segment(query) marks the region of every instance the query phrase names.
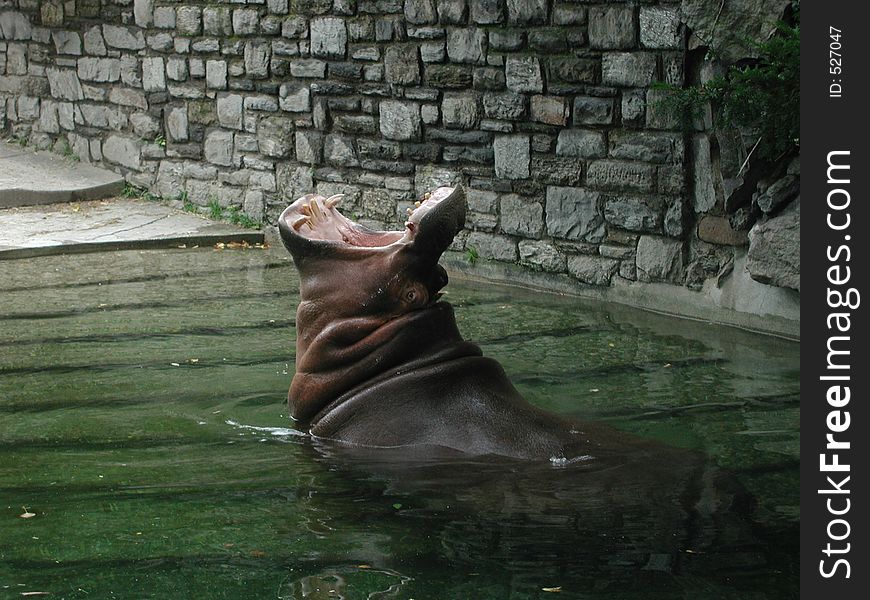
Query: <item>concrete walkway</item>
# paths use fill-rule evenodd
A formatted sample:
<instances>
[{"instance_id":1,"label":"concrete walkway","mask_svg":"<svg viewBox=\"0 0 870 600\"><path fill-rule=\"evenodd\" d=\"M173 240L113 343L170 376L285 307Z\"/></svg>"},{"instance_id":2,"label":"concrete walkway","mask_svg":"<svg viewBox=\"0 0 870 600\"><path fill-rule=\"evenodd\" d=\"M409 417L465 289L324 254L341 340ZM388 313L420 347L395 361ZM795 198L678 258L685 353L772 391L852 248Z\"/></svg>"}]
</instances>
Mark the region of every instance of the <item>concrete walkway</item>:
<instances>
[{"instance_id":1,"label":"concrete walkway","mask_svg":"<svg viewBox=\"0 0 870 600\"><path fill-rule=\"evenodd\" d=\"M171 248L182 246L209 246L219 243L264 243L263 231L248 230L172 209L160 203L129 199L114 199L68 204L55 204L46 206L13 208L0 210L0 260L35 256L123 249Z\"/></svg>"},{"instance_id":2,"label":"concrete walkway","mask_svg":"<svg viewBox=\"0 0 870 600\"><path fill-rule=\"evenodd\" d=\"M124 179L116 173L71 161L56 155L0 142L0 260L55 254L90 252L107 250L187 247L237 243L259 244L264 242L264 232L250 230L173 209L161 203L122 198L102 199L118 195L124 187Z\"/></svg>"},{"instance_id":3,"label":"concrete walkway","mask_svg":"<svg viewBox=\"0 0 870 600\"><path fill-rule=\"evenodd\" d=\"M37 151L0 141L0 208L23 206L105 198L119 193L124 187L124 179L118 174L63 158L55 154Z\"/></svg>"}]
</instances>

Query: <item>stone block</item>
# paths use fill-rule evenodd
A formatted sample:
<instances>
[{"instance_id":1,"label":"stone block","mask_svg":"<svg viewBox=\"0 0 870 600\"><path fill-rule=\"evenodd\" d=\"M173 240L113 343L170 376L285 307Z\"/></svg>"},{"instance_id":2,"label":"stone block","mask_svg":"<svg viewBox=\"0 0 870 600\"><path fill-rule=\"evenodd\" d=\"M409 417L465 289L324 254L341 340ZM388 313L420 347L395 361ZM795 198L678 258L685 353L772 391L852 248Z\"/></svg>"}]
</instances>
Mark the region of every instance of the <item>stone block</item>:
<instances>
[{"instance_id":1,"label":"stone block","mask_svg":"<svg viewBox=\"0 0 870 600\"><path fill-rule=\"evenodd\" d=\"M590 48L610 50L617 49L630 49L635 47L637 35L637 28L634 17L635 8L631 5L610 4L610 5L590 7L588 14L588 32Z\"/></svg>"},{"instance_id":2,"label":"stone block","mask_svg":"<svg viewBox=\"0 0 870 600\"><path fill-rule=\"evenodd\" d=\"M681 241L657 236L644 235L638 240L636 259L637 279L643 282L660 281L677 282L681 280L683 272L683 245Z\"/></svg>"},{"instance_id":3,"label":"stone block","mask_svg":"<svg viewBox=\"0 0 870 600\"><path fill-rule=\"evenodd\" d=\"M672 92L666 89L648 89L646 95L646 128L653 129L682 130L682 125L679 114L675 111L666 103L666 99Z\"/></svg>"},{"instance_id":4,"label":"stone block","mask_svg":"<svg viewBox=\"0 0 870 600\"><path fill-rule=\"evenodd\" d=\"M290 72L293 77L306 78L324 78L326 73L326 62L315 59L298 59L292 61L290 67Z\"/></svg>"},{"instance_id":5,"label":"stone block","mask_svg":"<svg viewBox=\"0 0 870 600\"><path fill-rule=\"evenodd\" d=\"M121 72L121 65L120 60L113 58L99 58L85 57L78 60L77 64L78 68L77 71L79 79L83 81L102 82L114 82L120 80Z\"/></svg>"},{"instance_id":6,"label":"stone block","mask_svg":"<svg viewBox=\"0 0 870 600\"><path fill-rule=\"evenodd\" d=\"M605 157L607 150L607 143L603 132L595 130L573 129L564 129L559 132L556 147L556 156L567 156L583 158L596 158Z\"/></svg>"},{"instance_id":7,"label":"stone block","mask_svg":"<svg viewBox=\"0 0 870 600\"><path fill-rule=\"evenodd\" d=\"M684 147L682 135L675 133L638 131L616 130L610 134L610 157L656 163L682 163L684 158Z\"/></svg>"},{"instance_id":8,"label":"stone block","mask_svg":"<svg viewBox=\"0 0 870 600\"><path fill-rule=\"evenodd\" d=\"M586 24L588 15L586 7L561 4L557 4L553 9L552 17L554 25L581 25Z\"/></svg>"},{"instance_id":9,"label":"stone block","mask_svg":"<svg viewBox=\"0 0 870 600\"><path fill-rule=\"evenodd\" d=\"M747 268L751 277L758 282L794 289L800 292L800 199L798 198L777 216L755 224L749 233L749 248L747 260Z\"/></svg>"},{"instance_id":10,"label":"stone block","mask_svg":"<svg viewBox=\"0 0 870 600\"><path fill-rule=\"evenodd\" d=\"M177 31L180 35L191 36L195 36L201 34L202 24L202 11L201 7L195 6L179 6L176 10L176 27Z\"/></svg>"},{"instance_id":11,"label":"stone block","mask_svg":"<svg viewBox=\"0 0 870 600\"><path fill-rule=\"evenodd\" d=\"M139 50L144 49L146 45L144 37L141 30L115 25L103 24L103 37L106 43L109 47L128 50Z\"/></svg>"},{"instance_id":12,"label":"stone block","mask_svg":"<svg viewBox=\"0 0 870 600\"><path fill-rule=\"evenodd\" d=\"M154 0L134 0L133 4L134 18L135 23L138 27L147 28L154 24Z\"/></svg>"},{"instance_id":13,"label":"stone block","mask_svg":"<svg viewBox=\"0 0 870 600\"><path fill-rule=\"evenodd\" d=\"M232 31L234 36L244 36L255 35L258 30L260 21L258 9L252 8L237 8L232 11ZM216 10L209 15L209 28L214 28L215 21L213 16Z\"/></svg>"},{"instance_id":14,"label":"stone block","mask_svg":"<svg viewBox=\"0 0 870 600\"><path fill-rule=\"evenodd\" d=\"M463 129L470 129L476 127L478 120L477 98L472 94L464 93L452 93L446 92L442 101L441 110L443 123L445 127L449 127Z\"/></svg>"},{"instance_id":15,"label":"stone block","mask_svg":"<svg viewBox=\"0 0 870 600\"><path fill-rule=\"evenodd\" d=\"M258 150L262 154L269 157L282 158L289 156L294 147L293 134L293 125L292 121L282 116L270 116L261 119L258 124L257 133Z\"/></svg>"},{"instance_id":16,"label":"stone block","mask_svg":"<svg viewBox=\"0 0 870 600\"><path fill-rule=\"evenodd\" d=\"M576 255L567 257L567 269L569 274L580 281L591 285L602 286L609 286L613 276L619 268L620 261L615 259L589 255Z\"/></svg>"},{"instance_id":17,"label":"stone block","mask_svg":"<svg viewBox=\"0 0 870 600\"><path fill-rule=\"evenodd\" d=\"M310 90L308 86L304 85L297 86L290 84L282 84L279 91L279 98L280 108L285 111L292 112L307 112L311 110Z\"/></svg>"},{"instance_id":18,"label":"stone block","mask_svg":"<svg viewBox=\"0 0 870 600\"><path fill-rule=\"evenodd\" d=\"M570 83L587 83L589 84L597 82L600 69L600 61L594 59L574 57L554 56L549 59L549 67L550 79Z\"/></svg>"},{"instance_id":19,"label":"stone block","mask_svg":"<svg viewBox=\"0 0 870 600\"><path fill-rule=\"evenodd\" d=\"M331 133L324 138L323 145L323 160L329 164L341 167L358 167L359 165L353 146L353 139L339 134Z\"/></svg>"},{"instance_id":20,"label":"stone block","mask_svg":"<svg viewBox=\"0 0 870 600\"><path fill-rule=\"evenodd\" d=\"M415 192L418 197L439 187L448 186L454 186L462 182L461 174L458 171L444 167L432 165L418 165L415 170L414 183L414 188Z\"/></svg>"},{"instance_id":21,"label":"stone block","mask_svg":"<svg viewBox=\"0 0 870 600\"><path fill-rule=\"evenodd\" d=\"M78 33L70 31L54 30L51 35L57 54L74 55L82 55L82 42Z\"/></svg>"},{"instance_id":22,"label":"stone block","mask_svg":"<svg viewBox=\"0 0 870 600\"><path fill-rule=\"evenodd\" d=\"M32 28L29 20L23 13L11 11L0 12L0 39L9 40L22 40L27 41L31 40L32 32Z\"/></svg>"},{"instance_id":23,"label":"stone block","mask_svg":"<svg viewBox=\"0 0 870 600\"><path fill-rule=\"evenodd\" d=\"M506 0L508 17L509 23L522 25L546 23L548 15L548 0Z\"/></svg>"},{"instance_id":24,"label":"stone block","mask_svg":"<svg viewBox=\"0 0 870 600\"><path fill-rule=\"evenodd\" d=\"M427 64L425 68L426 81L428 85L440 88L465 88L472 85L472 70L469 66L455 65L449 65Z\"/></svg>"},{"instance_id":25,"label":"stone block","mask_svg":"<svg viewBox=\"0 0 870 600\"><path fill-rule=\"evenodd\" d=\"M657 67L655 54L647 52L624 53L620 52L608 52L603 55L602 64L602 83L609 85L632 87L646 87L655 81Z\"/></svg>"},{"instance_id":26,"label":"stone block","mask_svg":"<svg viewBox=\"0 0 870 600\"><path fill-rule=\"evenodd\" d=\"M499 51L513 51L522 48L524 41L524 35L521 30L511 29L491 29L489 32L489 49Z\"/></svg>"},{"instance_id":27,"label":"stone block","mask_svg":"<svg viewBox=\"0 0 870 600\"><path fill-rule=\"evenodd\" d=\"M613 123L614 113L614 99L586 96L577 96L574 101L573 121L575 125L607 125Z\"/></svg>"},{"instance_id":28,"label":"stone block","mask_svg":"<svg viewBox=\"0 0 870 600\"><path fill-rule=\"evenodd\" d=\"M529 47L540 54L558 54L565 53L568 49L568 43L565 31L560 28L544 28L542 29L533 30L528 33Z\"/></svg>"},{"instance_id":29,"label":"stone block","mask_svg":"<svg viewBox=\"0 0 870 600\"><path fill-rule=\"evenodd\" d=\"M543 90L543 79L538 58L534 56L508 56L506 59L505 70L507 87L512 91L520 93L526 92L535 93L541 93Z\"/></svg>"},{"instance_id":30,"label":"stone block","mask_svg":"<svg viewBox=\"0 0 870 600\"><path fill-rule=\"evenodd\" d=\"M385 77L387 82L399 85L405 85L418 84L420 81L420 72L418 58L418 49L416 44L403 44L397 45L393 44L386 48L384 61L385 71Z\"/></svg>"},{"instance_id":31,"label":"stone block","mask_svg":"<svg viewBox=\"0 0 870 600\"><path fill-rule=\"evenodd\" d=\"M224 127L241 130L243 123L243 97L237 94L219 95L216 102L217 115L218 123Z\"/></svg>"},{"instance_id":32,"label":"stone block","mask_svg":"<svg viewBox=\"0 0 870 600\"><path fill-rule=\"evenodd\" d=\"M332 17L313 18L310 23L310 36L311 44L310 48L312 56L338 58L345 57L347 41L347 32L343 19Z\"/></svg>"},{"instance_id":33,"label":"stone block","mask_svg":"<svg viewBox=\"0 0 870 600\"><path fill-rule=\"evenodd\" d=\"M103 39L101 27L97 26L91 26L83 35L83 42L85 54L93 56L106 56L106 47Z\"/></svg>"},{"instance_id":34,"label":"stone block","mask_svg":"<svg viewBox=\"0 0 870 600\"><path fill-rule=\"evenodd\" d=\"M222 90L226 89L227 85L227 62L223 60L208 60L206 63L206 86L211 89Z\"/></svg>"},{"instance_id":35,"label":"stone block","mask_svg":"<svg viewBox=\"0 0 870 600\"><path fill-rule=\"evenodd\" d=\"M483 29L475 28L453 29L448 35L447 42L447 54L451 61L457 63L486 64L486 56L487 38L486 33Z\"/></svg>"},{"instance_id":36,"label":"stone block","mask_svg":"<svg viewBox=\"0 0 870 600\"><path fill-rule=\"evenodd\" d=\"M499 198L497 193L489 191L469 188L465 190L467 203L469 210L481 213L496 214L499 204Z\"/></svg>"},{"instance_id":37,"label":"stone block","mask_svg":"<svg viewBox=\"0 0 870 600\"><path fill-rule=\"evenodd\" d=\"M566 271L566 258L559 249L549 242L532 240L521 240L518 245L519 255L519 263L534 270L555 273L562 273Z\"/></svg>"},{"instance_id":38,"label":"stone block","mask_svg":"<svg viewBox=\"0 0 870 600\"><path fill-rule=\"evenodd\" d=\"M489 25L501 23L504 21L504 0L470 0L470 13L471 21L478 24Z\"/></svg>"},{"instance_id":39,"label":"stone block","mask_svg":"<svg viewBox=\"0 0 870 600\"><path fill-rule=\"evenodd\" d=\"M494 138L493 144L495 171L497 177L509 179L524 179L530 176L530 140L528 135L499 135Z\"/></svg>"},{"instance_id":40,"label":"stone block","mask_svg":"<svg viewBox=\"0 0 870 600\"><path fill-rule=\"evenodd\" d=\"M109 102L125 106L134 107L143 110L147 110L148 106L144 93L136 89L117 87L113 87L109 93L108 98Z\"/></svg>"},{"instance_id":41,"label":"stone block","mask_svg":"<svg viewBox=\"0 0 870 600\"><path fill-rule=\"evenodd\" d=\"M516 262L517 258L517 243L513 240L509 238L494 234L475 231L469 234L466 243L466 248L473 248L481 259L496 260L506 262Z\"/></svg>"},{"instance_id":42,"label":"stone block","mask_svg":"<svg viewBox=\"0 0 870 600\"><path fill-rule=\"evenodd\" d=\"M659 49L679 49L682 44L682 37L680 31L680 25L679 6L645 6L640 8L639 20L641 45L646 48Z\"/></svg>"},{"instance_id":43,"label":"stone block","mask_svg":"<svg viewBox=\"0 0 870 600\"><path fill-rule=\"evenodd\" d=\"M238 25L239 30L251 29L245 25L245 20L251 16L246 13L242 13L237 17L228 7L216 6L208 6L203 9L202 17L204 34L214 36L224 36L228 37L234 34L234 22L238 20ZM256 31L256 22L252 31L248 34L236 33L235 35L253 35ZM257 15L255 10L253 16L255 19ZM245 9L236 9L237 12Z\"/></svg>"},{"instance_id":44,"label":"stone block","mask_svg":"<svg viewBox=\"0 0 870 600\"><path fill-rule=\"evenodd\" d=\"M509 194L502 197L500 201L500 216L501 228L503 232L529 238L540 239L544 228L543 215L543 207L540 203L516 194Z\"/></svg>"},{"instance_id":45,"label":"stone block","mask_svg":"<svg viewBox=\"0 0 870 600\"><path fill-rule=\"evenodd\" d=\"M184 58L171 57L167 59L166 68L167 77L171 80L176 81L183 81L187 79L188 75L188 69L187 62Z\"/></svg>"},{"instance_id":46,"label":"stone block","mask_svg":"<svg viewBox=\"0 0 870 600\"><path fill-rule=\"evenodd\" d=\"M600 193L579 187L548 186L546 192L546 225L548 234L553 237L586 242L599 242L604 238L605 232L604 219L600 209Z\"/></svg>"},{"instance_id":47,"label":"stone block","mask_svg":"<svg viewBox=\"0 0 870 600\"><path fill-rule=\"evenodd\" d=\"M621 229L631 231L655 233L661 230L664 208L661 199L655 196L635 196L622 194L608 198L605 203L604 214L607 222Z\"/></svg>"},{"instance_id":48,"label":"stone block","mask_svg":"<svg viewBox=\"0 0 870 600\"><path fill-rule=\"evenodd\" d=\"M579 158L559 157L537 155L532 157L531 170L536 179L546 184L569 186L577 186L581 184L584 165L584 160Z\"/></svg>"},{"instance_id":49,"label":"stone block","mask_svg":"<svg viewBox=\"0 0 870 600\"><path fill-rule=\"evenodd\" d=\"M153 15L153 23L156 28L165 29L174 29L176 24L176 15L174 7L170 6L164 6L162 7L155 7Z\"/></svg>"},{"instance_id":50,"label":"stone block","mask_svg":"<svg viewBox=\"0 0 870 600\"><path fill-rule=\"evenodd\" d=\"M404 7L404 12L405 20L409 23L417 25L423 25L436 23L438 18L436 7L435 0L405 0Z\"/></svg>"},{"instance_id":51,"label":"stone block","mask_svg":"<svg viewBox=\"0 0 870 600\"><path fill-rule=\"evenodd\" d=\"M258 79L267 78L269 75L269 66L271 54L271 46L269 42L253 41L248 41L244 47L244 59L246 75L250 78Z\"/></svg>"},{"instance_id":52,"label":"stone block","mask_svg":"<svg viewBox=\"0 0 870 600\"><path fill-rule=\"evenodd\" d=\"M531 97L531 120L547 124L563 126L567 124L570 112L568 101L563 97L536 95Z\"/></svg>"},{"instance_id":53,"label":"stone block","mask_svg":"<svg viewBox=\"0 0 870 600\"><path fill-rule=\"evenodd\" d=\"M697 230L698 238L706 242L719 245L739 246L747 245L748 241L747 231L735 230L727 217L719 216L705 215L699 220Z\"/></svg>"},{"instance_id":54,"label":"stone block","mask_svg":"<svg viewBox=\"0 0 870 600\"><path fill-rule=\"evenodd\" d=\"M130 169L137 170L141 170L141 156L142 144L141 140L128 136L116 134L111 134L104 141L102 150L104 158L107 162L124 166Z\"/></svg>"},{"instance_id":55,"label":"stone block","mask_svg":"<svg viewBox=\"0 0 870 600\"><path fill-rule=\"evenodd\" d=\"M233 166L236 162L233 155L234 141L234 136L233 132L219 129L215 129L208 132L205 137L203 148L205 160L210 163L222 166Z\"/></svg>"},{"instance_id":56,"label":"stone block","mask_svg":"<svg viewBox=\"0 0 870 600\"><path fill-rule=\"evenodd\" d=\"M142 78L144 91L149 92L162 91L166 90L166 81L163 57L147 57L142 59Z\"/></svg>"},{"instance_id":57,"label":"stone block","mask_svg":"<svg viewBox=\"0 0 870 600\"><path fill-rule=\"evenodd\" d=\"M177 106L167 109L166 113L166 128L170 142L185 142L189 140L189 124L187 106Z\"/></svg>"},{"instance_id":58,"label":"stone block","mask_svg":"<svg viewBox=\"0 0 870 600\"><path fill-rule=\"evenodd\" d=\"M120 109L103 105L83 104L78 105L85 125L92 127L119 130L126 128L128 124L128 119L126 113Z\"/></svg>"},{"instance_id":59,"label":"stone block","mask_svg":"<svg viewBox=\"0 0 870 600\"><path fill-rule=\"evenodd\" d=\"M320 132L307 130L298 130L295 135L295 141L296 159L300 162L313 165L320 163L323 149L323 137Z\"/></svg>"},{"instance_id":60,"label":"stone block","mask_svg":"<svg viewBox=\"0 0 870 600\"><path fill-rule=\"evenodd\" d=\"M379 106L380 117L379 122L379 128L382 135L388 139L402 141L419 140L421 132L421 126L420 107L418 103L394 100L382 100Z\"/></svg>"},{"instance_id":61,"label":"stone block","mask_svg":"<svg viewBox=\"0 0 870 600\"><path fill-rule=\"evenodd\" d=\"M641 125L645 122L646 100L645 90L641 89L635 90L624 90L622 94L621 103L621 112L623 125L637 126Z\"/></svg>"},{"instance_id":62,"label":"stone block","mask_svg":"<svg viewBox=\"0 0 870 600\"><path fill-rule=\"evenodd\" d=\"M83 91L75 70L69 69L64 69L46 68L46 74L50 87L51 97L59 99L76 101L84 99Z\"/></svg>"},{"instance_id":63,"label":"stone block","mask_svg":"<svg viewBox=\"0 0 870 600\"><path fill-rule=\"evenodd\" d=\"M459 24L464 22L467 14L467 0L438 0L437 10L440 22L450 24Z\"/></svg>"},{"instance_id":64,"label":"stone block","mask_svg":"<svg viewBox=\"0 0 870 600\"><path fill-rule=\"evenodd\" d=\"M643 163L608 160L597 160L590 163L587 173L587 183L592 188L606 190L618 190L648 192L653 190L655 183L655 168L651 165Z\"/></svg>"}]
</instances>

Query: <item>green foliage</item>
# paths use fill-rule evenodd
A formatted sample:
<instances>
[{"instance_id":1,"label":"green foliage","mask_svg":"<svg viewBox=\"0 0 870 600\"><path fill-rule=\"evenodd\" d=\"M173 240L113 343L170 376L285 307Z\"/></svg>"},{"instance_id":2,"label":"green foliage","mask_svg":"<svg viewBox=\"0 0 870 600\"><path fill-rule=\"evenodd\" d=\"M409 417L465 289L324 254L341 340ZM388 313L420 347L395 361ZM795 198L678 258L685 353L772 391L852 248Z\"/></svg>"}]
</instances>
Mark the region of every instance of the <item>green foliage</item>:
<instances>
[{"instance_id":1,"label":"green foliage","mask_svg":"<svg viewBox=\"0 0 870 600\"><path fill-rule=\"evenodd\" d=\"M162 135L157 135L154 140L155 144L162 148L166 148L166 140L164 136Z\"/></svg>"},{"instance_id":2,"label":"green foliage","mask_svg":"<svg viewBox=\"0 0 870 600\"><path fill-rule=\"evenodd\" d=\"M125 182L125 186L121 193L121 196L127 198L132 198L141 199L149 201L159 201L163 199L160 196L152 193L146 189L138 187L128 182Z\"/></svg>"},{"instance_id":3,"label":"green foliage","mask_svg":"<svg viewBox=\"0 0 870 600\"><path fill-rule=\"evenodd\" d=\"M731 66L724 76L717 77L703 85L683 89L670 86L657 86L672 91L661 102L662 107L679 117L687 130L701 114L706 104L711 102L721 123L757 131L760 137L758 152L761 158L772 160L799 147L800 21L793 26L782 23L778 24L776 37L757 45L759 58L749 66Z\"/></svg>"},{"instance_id":4,"label":"green foliage","mask_svg":"<svg viewBox=\"0 0 870 600\"><path fill-rule=\"evenodd\" d=\"M234 206L228 209L228 218L231 223L247 228L254 229L259 228L261 224L247 215L240 211L240 207Z\"/></svg>"},{"instance_id":5,"label":"green foliage","mask_svg":"<svg viewBox=\"0 0 870 600\"><path fill-rule=\"evenodd\" d=\"M213 198L208 202L209 215L211 219L217 220L221 220L223 217L223 209L220 205L217 199Z\"/></svg>"},{"instance_id":6,"label":"green foliage","mask_svg":"<svg viewBox=\"0 0 870 600\"><path fill-rule=\"evenodd\" d=\"M479 255L477 250L474 246L469 246L466 250L466 258L469 264L473 266L479 259Z\"/></svg>"},{"instance_id":7,"label":"green foliage","mask_svg":"<svg viewBox=\"0 0 870 600\"><path fill-rule=\"evenodd\" d=\"M124 187L121 193L121 196L127 198L139 198L144 190L133 185L126 181Z\"/></svg>"},{"instance_id":8,"label":"green foliage","mask_svg":"<svg viewBox=\"0 0 870 600\"><path fill-rule=\"evenodd\" d=\"M63 157L74 162L78 162L82 159L74 152L69 142L65 140L63 143L62 153Z\"/></svg>"}]
</instances>

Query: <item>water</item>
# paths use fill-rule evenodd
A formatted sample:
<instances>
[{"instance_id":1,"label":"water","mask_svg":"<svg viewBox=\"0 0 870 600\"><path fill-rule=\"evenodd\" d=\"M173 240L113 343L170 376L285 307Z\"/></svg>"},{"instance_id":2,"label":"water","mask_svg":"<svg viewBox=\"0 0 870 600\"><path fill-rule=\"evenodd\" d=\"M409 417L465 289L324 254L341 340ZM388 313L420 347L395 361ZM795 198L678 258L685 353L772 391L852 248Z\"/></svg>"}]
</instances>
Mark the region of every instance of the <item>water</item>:
<instances>
[{"instance_id":1,"label":"water","mask_svg":"<svg viewBox=\"0 0 870 600\"><path fill-rule=\"evenodd\" d=\"M644 598L797 598L799 392L797 343L590 302L454 281L447 288L462 332L500 362L526 399L549 410L609 425L687 452L613 469L594 467L595 461L561 460L530 464L477 459L446 461L405 456L403 461L313 443L291 427L284 400L292 373L298 278L283 250L218 251L199 249L49 257L0 263L0 598L19 598L23 592L50 592L52 598Z\"/></svg>"}]
</instances>

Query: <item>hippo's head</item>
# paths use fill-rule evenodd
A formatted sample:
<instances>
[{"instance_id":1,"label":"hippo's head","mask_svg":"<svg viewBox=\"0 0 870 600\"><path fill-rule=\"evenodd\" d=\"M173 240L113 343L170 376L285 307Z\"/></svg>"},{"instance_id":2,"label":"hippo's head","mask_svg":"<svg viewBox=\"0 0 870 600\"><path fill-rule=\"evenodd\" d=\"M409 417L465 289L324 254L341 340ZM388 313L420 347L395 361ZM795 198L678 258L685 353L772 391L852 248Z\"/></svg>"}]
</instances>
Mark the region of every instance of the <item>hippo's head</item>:
<instances>
[{"instance_id":1,"label":"hippo's head","mask_svg":"<svg viewBox=\"0 0 870 600\"><path fill-rule=\"evenodd\" d=\"M328 198L314 194L304 196L285 209L278 221L281 237L301 276L300 303L297 313L297 339L296 372L290 391L291 412L296 419L309 419L335 396L398 360L398 354L413 350L414 324L432 323L432 315L452 310L446 303L438 302L439 292L447 283L447 274L437 261L464 225L466 206L465 194L461 187L443 187L425 195L410 214L402 231L374 231L352 221L338 211L341 195Z\"/></svg>"},{"instance_id":2,"label":"hippo's head","mask_svg":"<svg viewBox=\"0 0 870 600\"><path fill-rule=\"evenodd\" d=\"M314 194L303 196L286 209L279 219L279 228L284 245L290 251L301 276L302 301L330 298L335 304L327 308L333 316L397 315L424 307L437 299L437 293L447 282L446 272L437 264L441 255L464 225L466 202L463 189L442 187L426 195L409 216L402 231L373 231L348 219L338 209L341 195L327 198Z\"/></svg>"}]
</instances>

